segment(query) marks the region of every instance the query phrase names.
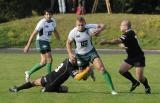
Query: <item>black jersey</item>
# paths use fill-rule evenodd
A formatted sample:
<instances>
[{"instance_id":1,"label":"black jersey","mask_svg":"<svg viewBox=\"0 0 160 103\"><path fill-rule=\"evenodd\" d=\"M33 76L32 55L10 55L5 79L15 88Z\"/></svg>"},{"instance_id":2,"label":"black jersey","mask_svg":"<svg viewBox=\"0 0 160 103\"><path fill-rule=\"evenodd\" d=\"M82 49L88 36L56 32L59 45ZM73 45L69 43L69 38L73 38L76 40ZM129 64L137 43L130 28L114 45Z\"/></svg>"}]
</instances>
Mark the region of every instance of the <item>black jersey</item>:
<instances>
[{"instance_id":1,"label":"black jersey","mask_svg":"<svg viewBox=\"0 0 160 103\"><path fill-rule=\"evenodd\" d=\"M128 57L129 57L133 58L131 57L143 56L144 54L142 50L139 45L136 34L135 33L133 30L129 30L129 31L123 34L120 38L122 41L122 42L125 46L126 47L127 47L126 51L128 55Z\"/></svg>"},{"instance_id":2,"label":"black jersey","mask_svg":"<svg viewBox=\"0 0 160 103\"><path fill-rule=\"evenodd\" d=\"M77 65L70 64L72 63L68 60L70 59L67 59L63 61L64 62L60 64L55 70L43 77L42 76L41 82L42 86L47 87L45 86L50 86L54 87L55 86L59 86L65 81L70 77L68 76L70 76L74 77L78 72L77 73L78 67Z\"/></svg>"}]
</instances>

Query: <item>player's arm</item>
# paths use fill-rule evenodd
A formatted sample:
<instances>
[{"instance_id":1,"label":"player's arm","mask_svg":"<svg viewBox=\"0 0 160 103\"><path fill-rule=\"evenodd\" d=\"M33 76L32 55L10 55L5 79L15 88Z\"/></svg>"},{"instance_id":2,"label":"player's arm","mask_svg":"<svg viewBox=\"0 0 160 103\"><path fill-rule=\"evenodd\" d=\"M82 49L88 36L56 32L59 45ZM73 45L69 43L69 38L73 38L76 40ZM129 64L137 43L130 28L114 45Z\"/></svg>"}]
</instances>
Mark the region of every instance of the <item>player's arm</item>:
<instances>
[{"instance_id":1,"label":"player's arm","mask_svg":"<svg viewBox=\"0 0 160 103\"><path fill-rule=\"evenodd\" d=\"M34 37L38 32L36 31L37 30L33 31L29 38L29 39L25 47L24 48L24 53L27 53L31 44L32 41Z\"/></svg>"},{"instance_id":2,"label":"player's arm","mask_svg":"<svg viewBox=\"0 0 160 103\"><path fill-rule=\"evenodd\" d=\"M98 43L101 45L110 44L114 45L115 44L121 44L122 42L123 41L119 38L111 40L102 40Z\"/></svg>"},{"instance_id":3,"label":"player's arm","mask_svg":"<svg viewBox=\"0 0 160 103\"><path fill-rule=\"evenodd\" d=\"M55 27L54 32L55 36L58 41L60 41L60 35L56 28Z\"/></svg>"},{"instance_id":4,"label":"player's arm","mask_svg":"<svg viewBox=\"0 0 160 103\"><path fill-rule=\"evenodd\" d=\"M78 81L82 79L82 78L86 76L91 69L92 68L88 67L87 68L80 72L75 75L74 79L78 80Z\"/></svg>"},{"instance_id":5,"label":"player's arm","mask_svg":"<svg viewBox=\"0 0 160 103\"><path fill-rule=\"evenodd\" d=\"M58 44L60 48L62 44L61 42L60 35L56 28L55 27L54 32L55 36L58 41Z\"/></svg>"},{"instance_id":6,"label":"player's arm","mask_svg":"<svg viewBox=\"0 0 160 103\"><path fill-rule=\"evenodd\" d=\"M97 36L105 29L105 25L103 24L97 24L96 28L95 28L94 33L93 31L91 35Z\"/></svg>"},{"instance_id":7,"label":"player's arm","mask_svg":"<svg viewBox=\"0 0 160 103\"><path fill-rule=\"evenodd\" d=\"M66 44L67 52L69 56L69 57L73 63L76 62L76 59L74 54L72 50L72 44L73 40L72 42L68 37Z\"/></svg>"}]
</instances>

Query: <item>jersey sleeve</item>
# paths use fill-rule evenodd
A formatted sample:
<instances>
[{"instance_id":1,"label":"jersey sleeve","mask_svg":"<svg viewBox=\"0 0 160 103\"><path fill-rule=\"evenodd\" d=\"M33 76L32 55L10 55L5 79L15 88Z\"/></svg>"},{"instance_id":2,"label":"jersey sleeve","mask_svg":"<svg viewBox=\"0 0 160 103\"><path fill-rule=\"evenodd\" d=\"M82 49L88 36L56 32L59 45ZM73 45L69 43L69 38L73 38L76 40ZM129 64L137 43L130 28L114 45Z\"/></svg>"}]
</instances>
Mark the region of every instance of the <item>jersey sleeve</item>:
<instances>
[{"instance_id":1,"label":"jersey sleeve","mask_svg":"<svg viewBox=\"0 0 160 103\"><path fill-rule=\"evenodd\" d=\"M43 29L43 24L45 23L41 20L42 21L39 21L35 29L35 31L39 31L38 32Z\"/></svg>"},{"instance_id":2,"label":"jersey sleeve","mask_svg":"<svg viewBox=\"0 0 160 103\"><path fill-rule=\"evenodd\" d=\"M97 28L98 26L98 24L87 24L86 23L85 28Z\"/></svg>"},{"instance_id":3,"label":"jersey sleeve","mask_svg":"<svg viewBox=\"0 0 160 103\"><path fill-rule=\"evenodd\" d=\"M53 17L52 19L53 23L53 27L55 28L57 26L56 21Z\"/></svg>"},{"instance_id":4,"label":"jersey sleeve","mask_svg":"<svg viewBox=\"0 0 160 103\"><path fill-rule=\"evenodd\" d=\"M69 72L71 73L70 74L72 77L73 78L78 74L78 70L73 70Z\"/></svg>"},{"instance_id":5,"label":"jersey sleeve","mask_svg":"<svg viewBox=\"0 0 160 103\"><path fill-rule=\"evenodd\" d=\"M70 32L68 36L68 39L71 41L75 40L74 39L75 29L74 29L71 31Z\"/></svg>"},{"instance_id":6,"label":"jersey sleeve","mask_svg":"<svg viewBox=\"0 0 160 103\"><path fill-rule=\"evenodd\" d=\"M97 30L94 28L90 28L88 29L88 33L90 36L94 36L94 32Z\"/></svg>"},{"instance_id":7,"label":"jersey sleeve","mask_svg":"<svg viewBox=\"0 0 160 103\"><path fill-rule=\"evenodd\" d=\"M118 38L121 39L123 43L127 40L127 36L125 35L123 35Z\"/></svg>"}]
</instances>

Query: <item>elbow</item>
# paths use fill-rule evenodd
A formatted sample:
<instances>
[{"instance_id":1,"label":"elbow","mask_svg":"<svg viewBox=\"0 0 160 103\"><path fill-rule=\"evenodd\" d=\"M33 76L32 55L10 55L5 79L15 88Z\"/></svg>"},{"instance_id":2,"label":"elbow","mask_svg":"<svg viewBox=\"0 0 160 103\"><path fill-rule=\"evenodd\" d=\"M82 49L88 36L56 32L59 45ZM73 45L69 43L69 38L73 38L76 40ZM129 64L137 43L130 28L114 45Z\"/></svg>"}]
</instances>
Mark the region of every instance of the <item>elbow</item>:
<instances>
[{"instance_id":1,"label":"elbow","mask_svg":"<svg viewBox=\"0 0 160 103\"><path fill-rule=\"evenodd\" d=\"M103 31L106 27L106 25L104 24L100 24L100 27Z\"/></svg>"}]
</instances>

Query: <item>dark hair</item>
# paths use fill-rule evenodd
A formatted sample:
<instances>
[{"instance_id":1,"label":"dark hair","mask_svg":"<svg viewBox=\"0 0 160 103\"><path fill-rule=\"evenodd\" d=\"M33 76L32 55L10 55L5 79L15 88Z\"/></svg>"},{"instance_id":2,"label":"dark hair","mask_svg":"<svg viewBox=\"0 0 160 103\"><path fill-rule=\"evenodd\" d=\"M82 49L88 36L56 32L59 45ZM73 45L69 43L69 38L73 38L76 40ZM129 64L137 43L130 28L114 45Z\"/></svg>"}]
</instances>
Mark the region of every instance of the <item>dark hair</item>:
<instances>
[{"instance_id":1,"label":"dark hair","mask_svg":"<svg viewBox=\"0 0 160 103\"><path fill-rule=\"evenodd\" d=\"M47 9L45 10L44 11L44 16L46 13L47 12L51 14L53 14L53 10L51 9Z\"/></svg>"},{"instance_id":2,"label":"dark hair","mask_svg":"<svg viewBox=\"0 0 160 103\"><path fill-rule=\"evenodd\" d=\"M85 21L84 17L80 16L78 16L77 19L77 21L81 22L85 22Z\"/></svg>"}]
</instances>

